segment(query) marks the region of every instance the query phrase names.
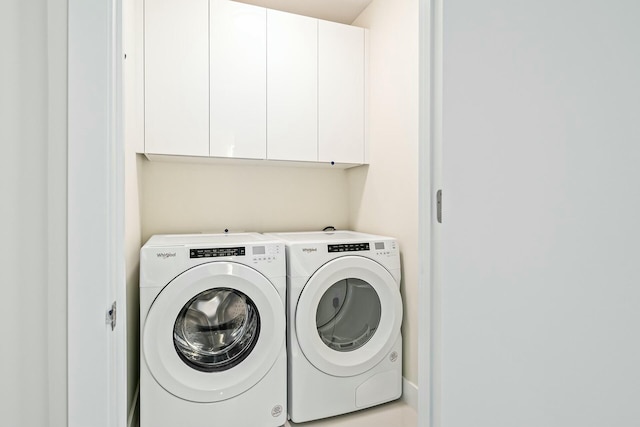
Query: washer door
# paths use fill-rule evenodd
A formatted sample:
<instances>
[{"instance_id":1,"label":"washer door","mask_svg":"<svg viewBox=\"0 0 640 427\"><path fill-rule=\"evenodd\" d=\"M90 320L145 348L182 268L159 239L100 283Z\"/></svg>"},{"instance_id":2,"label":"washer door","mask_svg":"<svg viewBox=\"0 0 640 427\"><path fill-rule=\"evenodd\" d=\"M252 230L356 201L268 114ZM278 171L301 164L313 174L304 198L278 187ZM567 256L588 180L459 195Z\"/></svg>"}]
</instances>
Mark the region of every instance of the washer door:
<instances>
[{"instance_id":1,"label":"washer door","mask_svg":"<svg viewBox=\"0 0 640 427\"><path fill-rule=\"evenodd\" d=\"M358 256L345 256L328 262L315 272L307 282L300 296L296 309L296 337L305 356L315 367L328 374L342 377L358 375L377 365L386 355L393 345L400 333L403 311L399 287L390 272L373 260Z\"/></svg>"},{"instance_id":2,"label":"washer door","mask_svg":"<svg viewBox=\"0 0 640 427\"><path fill-rule=\"evenodd\" d=\"M249 266L228 262L213 262L196 266L173 279L159 294L149 310L143 330L143 342L145 359L153 377L168 392L182 399L197 402L216 402L239 395L259 382L271 368L281 353L285 337L285 313L280 295L268 279Z\"/></svg>"}]
</instances>

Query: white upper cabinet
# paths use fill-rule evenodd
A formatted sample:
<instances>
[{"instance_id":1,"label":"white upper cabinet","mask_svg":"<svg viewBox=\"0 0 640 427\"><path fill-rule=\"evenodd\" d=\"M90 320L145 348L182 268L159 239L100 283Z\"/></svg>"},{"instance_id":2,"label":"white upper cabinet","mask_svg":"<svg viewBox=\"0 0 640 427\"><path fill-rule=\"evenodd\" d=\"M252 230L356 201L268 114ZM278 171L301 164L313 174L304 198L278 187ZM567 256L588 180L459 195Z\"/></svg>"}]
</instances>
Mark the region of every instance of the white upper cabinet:
<instances>
[{"instance_id":1,"label":"white upper cabinet","mask_svg":"<svg viewBox=\"0 0 640 427\"><path fill-rule=\"evenodd\" d=\"M365 29L326 21L319 21L319 85L318 89L319 105L319 162L365 163Z\"/></svg>"},{"instance_id":2,"label":"white upper cabinet","mask_svg":"<svg viewBox=\"0 0 640 427\"><path fill-rule=\"evenodd\" d=\"M145 62L145 152L149 155L167 155L334 163L348 166L366 163L365 124L366 49L364 29L268 9L229 0L144 0Z\"/></svg>"},{"instance_id":3,"label":"white upper cabinet","mask_svg":"<svg viewBox=\"0 0 640 427\"><path fill-rule=\"evenodd\" d=\"M145 45L145 79L145 152L163 154L209 156L209 81L208 0L145 0Z\"/></svg>"},{"instance_id":4,"label":"white upper cabinet","mask_svg":"<svg viewBox=\"0 0 640 427\"><path fill-rule=\"evenodd\" d=\"M267 158L279 160L310 161L317 161L318 155L318 19L272 10L267 10Z\"/></svg>"},{"instance_id":5,"label":"white upper cabinet","mask_svg":"<svg viewBox=\"0 0 640 427\"><path fill-rule=\"evenodd\" d=\"M265 159L266 153L266 9L241 3L225 0L211 0L210 5L210 156L222 157Z\"/></svg>"}]
</instances>

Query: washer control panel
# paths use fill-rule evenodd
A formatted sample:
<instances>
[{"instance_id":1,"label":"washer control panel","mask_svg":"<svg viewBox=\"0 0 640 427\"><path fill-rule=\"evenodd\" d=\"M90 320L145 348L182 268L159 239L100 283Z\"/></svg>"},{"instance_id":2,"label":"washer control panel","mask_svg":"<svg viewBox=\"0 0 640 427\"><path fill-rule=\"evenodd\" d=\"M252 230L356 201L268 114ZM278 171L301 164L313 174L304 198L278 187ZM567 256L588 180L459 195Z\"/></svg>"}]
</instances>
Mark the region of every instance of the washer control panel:
<instances>
[{"instance_id":1,"label":"washer control panel","mask_svg":"<svg viewBox=\"0 0 640 427\"><path fill-rule=\"evenodd\" d=\"M261 263L265 262L270 263L281 257L281 252L280 245L275 245L271 244L269 245L255 245L251 247L251 251L252 259L253 263Z\"/></svg>"},{"instance_id":2,"label":"washer control panel","mask_svg":"<svg viewBox=\"0 0 640 427\"><path fill-rule=\"evenodd\" d=\"M269 263L281 257L283 252L280 248L280 245L268 244L266 245L256 245L237 247L200 248L191 248L189 251L189 257L193 259L204 258L235 257L251 257L250 259L254 264L266 262Z\"/></svg>"},{"instance_id":3,"label":"washer control panel","mask_svg":"<svg viewBox=\"0 0 640 427\"><path fill-rule=\"evenodd\" d=\"M241 256L245 256L246 252L246 247L223 247L221 248L194 248L190 249L190 258L213 258L218 257Z\"/></svg>"}]
</instances>

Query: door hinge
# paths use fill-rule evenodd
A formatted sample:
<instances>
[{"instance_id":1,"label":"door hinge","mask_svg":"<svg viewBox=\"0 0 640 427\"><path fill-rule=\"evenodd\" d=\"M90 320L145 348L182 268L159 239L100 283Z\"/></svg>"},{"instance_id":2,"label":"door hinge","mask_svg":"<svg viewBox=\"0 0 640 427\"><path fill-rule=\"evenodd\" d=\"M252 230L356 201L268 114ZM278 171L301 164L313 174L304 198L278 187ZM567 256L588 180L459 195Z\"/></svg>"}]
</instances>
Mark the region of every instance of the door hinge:
<instances>
[{"instance_id":1,"label":"door hinge","mask_svg":"<svg viewBox=\"0 0 640 427\"><path fill-rule=\"evenodd\" d=\"M112 332L115 328L117 319L117 306L116 301L114 301L111 306L111 308L107 311L106 318L106 324L111 326Z\"/></svg>"},{"instance_id":2,"label":"door hinge","mask_svg":"<svg viewBox=\"0 0 640 427\"><path fill-rule=\"evenodd\" d=\"M437 193L436 197L437 205L437 221L438 223L442 223L442 190L438 190Z\"/></svg>"}]
</instances>

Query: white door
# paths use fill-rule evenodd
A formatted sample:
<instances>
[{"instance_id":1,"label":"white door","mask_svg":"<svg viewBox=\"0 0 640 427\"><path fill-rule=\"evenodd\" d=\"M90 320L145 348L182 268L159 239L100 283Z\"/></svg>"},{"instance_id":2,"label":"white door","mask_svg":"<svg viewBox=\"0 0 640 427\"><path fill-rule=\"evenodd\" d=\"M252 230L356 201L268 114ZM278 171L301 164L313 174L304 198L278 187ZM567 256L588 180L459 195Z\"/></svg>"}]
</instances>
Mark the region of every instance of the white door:
<instances>
[{"instance_id":1,"label":"white door","mask_svg":"<svg viewBox=\"0 0 640 427\"><path fill-rule=\"evenodd\" d=\"M172 280L155 299L144 322L142 339L143 355L151 373L161 386L174 395L193 402L213 402L229 399L246 391L258 383L271 368L282 352L285 336L285 310L280 296L269 280L252 268L240 264L225 262L212 262L193 267Z\"/></svg>"},{"instance_id":2,"label":"white door","mask_svg":"<svg viewBox=\"0 0 640 427\"><path fill-rule=\"evenodd\" d=\"M317 161L318 157L318 19L272 10L267 10L267 158L277 160Z\"/></svg>"},{"instance_id":3,"label":"white door","mask_svg":"<svg viewBox=\"0 0 640 427\"><path fill-rule=\"evenodd\" d=\"M318 269L307 282L298 300L295 318L297 339L306 358L318 369L331 375L340 376L353 376L363 373L378 364L387 354L399 336L403 310L398 284L388 270L370 259L358 256L346 256L328 262Z\"/></svg>"},{"instance_id":4,"label":"white door","mask_svg":"<svg viewBox=\"0 0 640 427\"><path fill-rule=\"evenodd\" d=\"M318 31L318 117L319 134L318 138L319 162L364 163L365 125L365 30L361 28L320 20Z\"/></svg>"},{"instance_id":5,"label":"white door","mask_svg":"<svg viewBox=\"0 0 640 427\"><path fill-rule=\"evenodd\" d=\"M68 427L123 427L127 424L126 311L126 291L124 267L124 192L121 184L124 173L124 147L120 134L122 119L120 115L122 54L121 43L121 1L105 2L98 0L71 0L68 4L68 175L67 182L68 200L67 235L68 239L67 294L68 361L67 366L68 390ZM114 301L116 306L114 323L105 321Z\"/></svg>"},{"instance_id":6,"label":"white door","mask_svg":"<svg viewBox=\"0 0 640 427\"><path fill-rule=\"evenodd\" d=\"M640 422L640 212L640 50L640 3L621 0L603 2L487 0L444 1L443 204L442 243L442 389L441 425L445 427L553 427L639 426Z\"/></svg>"},{"instance_id":7,"label":"white door","mask_svg":"<svg viewBox=\"0 0 640 427\"><path fill-rule=\"evenodd\" d=\"M209 2L205 0L144 0L144 89L145 153L197 156L209 156Z\"/></svg>"},{"instance_id":8,"label":"white door","mask_svg":"<svg viewBox=\"0 0 640 427\"><path fill-rule=\"evenodd\" d=\"M266 16L266 9L259 7L227 0L210 0L210 156L226 157L264 159L266 155Z\"/></svg>"}]
</instances>

